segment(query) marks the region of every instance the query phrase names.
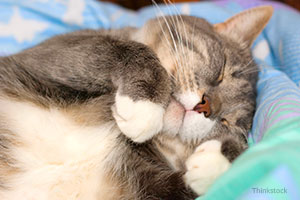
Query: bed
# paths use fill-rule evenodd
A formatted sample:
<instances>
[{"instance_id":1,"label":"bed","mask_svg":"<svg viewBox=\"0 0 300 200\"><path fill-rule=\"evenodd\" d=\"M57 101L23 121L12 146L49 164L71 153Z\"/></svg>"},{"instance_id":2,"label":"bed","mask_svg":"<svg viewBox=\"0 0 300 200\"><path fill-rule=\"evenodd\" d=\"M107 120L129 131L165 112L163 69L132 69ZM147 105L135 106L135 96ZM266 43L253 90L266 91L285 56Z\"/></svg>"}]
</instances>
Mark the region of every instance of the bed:
<instances>
[{"instance_id":1,"label":"bed","mask_svg":"<svg viewBox=\"0 0 300 200\"><path fill-rule=\"evenodd\" d=\"M252 48L254 57L260 68L258 86L257 108L254 118L254 123L248 138L249 140L250 148L234 162L231 168L215 182L206 194L198 199L207 199L211 200L242 199L250 200L267 199L277 200L286 199L300 200L300 16L299 12L278 2L254 0L250 1L237 0L233 1L227 0L176 4L168 7L164 5L146 7L137 11L128 10L113 4L90 0L31 0L23 1L1 0L0 5L0 56L10 55L35 45L54 35L87 28L117 28L127 26L141 26L149 19L158 15L181 14L191 15L205 18L212 23L217 23L245 9L260 5L272 5L275 10L274 15L265 29L255 42Z\"/></svg>"}]
</instances>

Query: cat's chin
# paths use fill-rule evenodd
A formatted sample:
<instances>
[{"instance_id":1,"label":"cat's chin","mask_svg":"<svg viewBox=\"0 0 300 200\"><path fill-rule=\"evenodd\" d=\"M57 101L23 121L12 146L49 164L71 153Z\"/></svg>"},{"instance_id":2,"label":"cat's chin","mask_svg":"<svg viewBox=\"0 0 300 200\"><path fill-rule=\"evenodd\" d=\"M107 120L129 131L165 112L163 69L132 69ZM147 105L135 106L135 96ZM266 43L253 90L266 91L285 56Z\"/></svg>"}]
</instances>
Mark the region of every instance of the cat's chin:
<instances>
[{"instance_id":1,"label":"cat's chin","mask_svg":"<svg viewBox=\"0 0 300 200\"><path fill-rule=\"evenodd\" d=\"M206 137L211 131L215 125L216 121L210 119L205 117L203 113L199 113L192 111L187 111L185 115L183 122L178 134L179 134L180 138L185 141L189 141L199 139L197 140L202 139Z\"/></svg>"},{"instance_id":2,"label":"cat's chin","mask_svg":"<svg viewBox=\"0 0 300 200\"><path fill-rule=\"evenodd\" d=\"M189 141L203 138L208 135L214 126L215 125L215 121L205 117L203 113L199 113L192 111L186 111L182 105L176 100L172 99L169 105L166 110L164 117L164 123L163 132L173 136L179 135L183 141Z\"/></svg>"}]
</instances>

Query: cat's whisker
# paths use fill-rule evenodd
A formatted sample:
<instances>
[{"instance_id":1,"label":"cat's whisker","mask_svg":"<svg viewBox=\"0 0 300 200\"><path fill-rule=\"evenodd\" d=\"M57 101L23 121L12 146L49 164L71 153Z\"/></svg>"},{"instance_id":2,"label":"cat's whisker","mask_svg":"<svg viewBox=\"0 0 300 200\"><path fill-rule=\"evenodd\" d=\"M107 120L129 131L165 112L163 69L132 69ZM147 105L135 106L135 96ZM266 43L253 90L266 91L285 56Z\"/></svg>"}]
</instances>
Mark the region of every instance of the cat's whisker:
<instances>
[{"instance_id":1,"label":"cat's whisker","mask_svg":"<svg viewBox=\"0 0 300 200\"><path fill-rule=\"evenodd\" d=\"M194 40L195 32L196 18L194 18L193 26L192 31L192 38L191 42L192 50L193 54L192 52L192 63L194 63ZM193 64L193 72L195 68L195 67Z\"/></svg>"},{"instance_id":2,"label":"cat's whisker","mask_svg":"<svg viewBox=\"0 0 300 200\"><path fill-rule=\"evenodd\" d=\"M162 24L160 20L161 19L158 19L159 25L162 31L166 41L169 47L168 49L170 49L172 54L173 54L172 59L174 61L174 56L176 61L176 62L173 63L175 63L175 67L178 69L183 67L179 67L180 63L176 55L177 49L174 50L173 46L172 46L167 37L167 35L162 26ZM153 0L152 1L153 3L157 9L160 13L160 14L165 21L166 21L165 16L164 18L163 13L162 11L155 1ZM160 36L161 40L163 39Z\"/></svg>"},{"instance_id":3,"label":"cat's whisker","mask_svg":"<svg viewBox=\"0 0 300 200\"><path fill-rule=\"evenodd\" d=\"M193 21L192 33L192 37L190 43L191 43L192 55L192 59L191 57L192 63L195 63L194 52L194 41L195 31L196 19L195 17ZM196 71L195 70L195 65L192 65L192 72ZM192 74L193 76L193 80L195 80L195 76L193 72ZM195 88L198 86L194 85ZM196 81L193 81L193 85L194 83Z\"/></svg>"},{"instance_id":4,"label":"cat's whisker","mask_svg":"<svg viewBox=\"0 0 300 200\"><path fill-rule=\"evenodd\" d=\"M247 67L254 62L254 58L253 58L243 67L246 68Z\"/></svg>"},{"instance_id":5,"label":"cat's whisker","mask_svg":"<svg viewBox=\"0 0 300 200\"><path fill-rule=\"evenodd\" d=\"M183 40L182 34L178 34L178 30L177 30L179 26L180 22L179 21L180 12L178 10L170 0L166 0L168 1L168 5L172 5L175 10L175 11L177 14L173 17L171 17L176 19L176 25L174 22L175 31L177 32L178 36L179 43L182 51L182 53L184 53ZM182 69L183 73L185 72L183 70L185 69ZM167 2L164 0L165 4ZM183 61L182 58L181 61Z\"/></svg>"},{"instance_id":6,"label":"cat's whisker","mask_svg":"<svg viewBox=\"0 0 300 200\"><path fill-rule=\"evenodd\" d=\"M172 15L171 17L171 11L169 5L173 5L174 8L174 6L170 0L168 0L168 2L165 0L164 1L164 2L166 5L169 11L171 19L172 19L172 24L173 24L176 35L179 42L180 47L182 52L184 52L184 48L182 42L182 36L183 35L179 34L178 30L179 24L178 15ZM184 62L183 61L180 57L177 58L180 60L181 64L181 70L180 68L181 71L183 75L184 73L184 67L183 68L182 66L184 66ZM178 14L180 13L178 12L177 12ZM176 12L176 9L175 10Z\"/></svg>"},{"instance_id":7,"label":"cat's whisker","mask_svg":"<svg viewBox=\"0 0 300 200\"><path fill-rule=\"evenodd\" d=\"M240 72L239 75L244 75L253 73L261 71L261 69L257 68L250 68L246 70Z\"/></svg>"},{"instance_id":8,"label":"cat's whisker","mask_svg":"<svg viewBox=\"0 0 300 200\"><path fill-rule=\"evenodd\" d=\"M173 43L175 50L176 53L175 56L176 59L179 66L180 65L182 64L180 63L177 55L179 54L179 53L176 43L174 36L170 28L170 26L165 16L164 15L164 14L158 5L154 0L152 0L153 5L154 4L161 14L161 16L165 22L167 27ZM162 30L165 35L166 41L169 43L168 38L167 40L166 34L164 30L160 21L161 20L158 20L160 25L161 30ZM181 65L180 67L181 71L183 68ZM172 44L168 44L170 45L171 49L173 49L171 45Z\"/></svg>"},{"instance_id":9,"label":"cat's whisker","mask_svg":"<svg viewBox=\"0 0 300 200\"><path fill-rule=\"evenodd\" d=\"M182 41L182 35L178 32L179 22L178 16L180 14L174 5L172 3L170 0L164 0L164 2L168 9L170 16L170 17L172 21L172 25L174 26L174 30L176 34L178 41L179 47L180 47L182 52L184 52L184 49ZM176 53L177 58L180 62L180 68L181 74L184 74L184 61L180 58L182 57L178 57L179 53L179 51L177 55ZM175 11L177 11L178 15L173 15L172 14L169 5L173 5L173 7L175 7ZM175 21L176 19L176 23Z\"/></svg>"},{"instance_id":10,"label":"cat's whisker","mask_svg":"<svg viewBox=\"0 0 300 200\"><path fill-rule=\"evenodd\" d=\"M174 36L172 32L169 24L165 16L164 15L164 14L158 5L154 0L152 0L153 4L156 4L154 5L158 8L162 15L161 16L164 20L168 29L170 36L171 36L174 47L176 50L177 53L178 51L177 46L175 41ZM161 27L162 29L162 26Z\"/></svg>"},{"instance_id":11,"label":"cat's whisker","mask_svg":"<svg viewBox=\"0 0 300 200\"><path fill-rule=\"evenodd\" d=\"M168 9L171 20L171 22L174 28L175 33L178 40L181 40L180 37L181 39L181 36L178 31L176 27L178 26L178 22L176 26L175 17L177 20L177 16L172 15L171 10L169 6L170 2L171 4L170 0L168 0L168 2L165 0L164 1L164 2ZM183 52L183 47L182 45L180 46L182 50ZM183 71L183 67L181 67L182 73ZM182 43L180 42L181 45ZM168 3L169 1L169 5Z\"/></svg>"},{"instance_id":12,"label":"cat's whisker","mask_svg":"<svg viewBox=\"0 0 300 200\"><path fill-rule=\"evenodd\" d=\"M172 75L171 71L170 73L168 73L171 78L175 81L179 80L178 79L176 75L175 77L173 73ZM177 69L178 67L178 65L176 61L172 58L172 59L175 64L175 68ZM174 52L172 52L170 53L174 54ZM165 48L167 48L166 45Z\"/></svg>"},{"instance_id":13,"label":"cat's whisker","mask_svg":"<svg viewBox=\"0 0 300 200\"><path fill-rule=\"evenodd\" d=\"M260 71L259 69L255 68L249 68L249 65L253 63L254 62L254 58L252 58L246 65L241 68L243 68L242 71L241 70L238 74L240 75L244 75L249 74Z\"/></svg>"},{"instance_id":14,"label":"cat's whisker","mask_svg":"<svg viewBox=\"0 0 300 200\"><path fill-rule=\"evenodd\" d=\"M179 18L180 18L181 23L183 27L183 29L185 36L185 42L188 49L187 31L182 18L181 13L173 3L169 0L168 0L169 4L171 4L177 13L176 18L179 25ZM184 50L183 43L184 42L183 39L182 34L181 37L180 42L182 49L182 55L183 53L182 59L183 63L184 61L183 65L186 65L184 64L188 63L188 55L186 50ZM183 77L185 73L183 70ZM188 78L186 77L185 77L186 79ZM188 82L187 79L186 82ZM188 84L187 84L188 86L190 85Z\"/></svg>"},{"instance_id":15,"label":"cat's whisker","mask_svg":"<svg viewBox=\"0 0 300 200\"><path fill-rule=\"evenodd\" d=\"M192 48L190 47L189 46L188 40L188 36L187 32L186 27L183 20L181 15L179 15L181 19L182 24L184 28L183 27L185 36L185 42L188 49ZM186 50L185 57L187 63L188 60L188 55Z\"/></svg>"},{"instance_id":16,"label":"cat's whisker","mask_svg":"<svg viewBox=\"0 0 300 200\"><path fill-rule=\"evenodd\" d=\"M185 68L184 66L186 62L184 58L184 56L182 56L178 57L178 58L180 62L180 69L181 73L178 75L181 76L182 80L183 83L184 81ZM180 55L184 54L183 39L182 34L179 34L178 40L178 44L180 45L182 53ZM180 24L179 20L178 15L175 15L176 21L175 30L178 32L177 30L179 26L179 22Z\"/></svg>"},{"instance_id":17,"label":"cat's whisker","mask_svg":"<svg viewBox=\"0 0 300 200\"><path fill-rule=\"evenodd\" d=\"M284 66L282 65L272 65L265 63L259 63L259 65L261 68L264 67L270 67L277 68L281 68Z\"/></svg>"},{"instance_id":18,"label":"cat's whisker","mask_svg":"<svg viewBox=\"0 0 300 200\"><path fill-rule=\"evenodd\" d=\"M170 49L170 51L171 55L172 53L171 58L175 65L176 70L177 69L179 68L178 66L178 62L174 57L175 53L173 49L169 47L170 45L170 43L168 42L169 45L168 45L164 43L162 43L166 49ZM177 76L176 78L173 74L170 73L169 75L175 80L177 80ZM163 40L162 36L159 36L161 41Z\"/></svg>"},{"instance_id":19,"label":"cat's whisker","mask_svg":"<svg viewBox=\"0 0 300 200\"><path fill-rule=\"evenodd\" d=\"M257 63L258 69L256 68L250 68L245 70L240 73L243 74L248 74L256 72L258 72L262 71L264 67L268 67L279 68L282 66L278 65L271 65L264 63L259 63L258 65ZM255 61L253 57L250 62L244 67L242 68L244 68L248 67L251 63Z\"/></svg>"},{"instance_id":20,"label":"cat's whisker","mask_svg":"<svg viewBox=\"0 0 300 200\"><path fill-rule=\"evenodd\" d=\"M177 14L176 13L176 18L179 24L179 19L177 18L180 18L181 24L182 24L185 36L185 42L187 47L188 47L187 34L186 27L184 26L184 22L182 18L181 13L174 4L175 3L171 2L171 0L164 0L165 3L167 1L171 6L172 4L172 6ZM183 40L181 36L181 44L183 44ZM187 61L187 54L185 54L185 58Z\"/></svg>"},{"instance_id":21,"label":"cat's whisker","mask_svg":"<svg viewBox=\"0 0 300 200\"><path fill-rule=\"evenodd\" d=\"M174 49L175 47L175 56L174 56L177 62L176 63L176 67L177 71L181 71L181 73L177 73L178 79L175 80L181 80L179 81L184 82L184 78L183 73L184 75L184 69L182 61L182 58L181 60L179 56L178 58L179 52L174 39L174 36L171 31L170 28L169 24L164 16L162 11L155 1L152 1L156 7L157 7L161 14L166 24L172 39L173 45L174 43L174 48L172 48L171 43L170 45L169 41L165 35L166 40L169 44L171 48L169 49ZM160 25L160 27L164 34L166 35L165 31L164 30L160 21L161 20L158 20ZM181 44L182 44L182 42L178 42ZM174 55L174 53L172 54ZM181 39L181 36L180 37Z\"/></svg>"},{"instance_id":22,"label":"cat's whisker","mask_svg":"<svg viewBox=\"0 0 300 200\"><path fill-rule=\"evenodd\" d=\"M170 54L171 54L170 56L174 64L175 68L176 71L180 70L181 67L179 66L180 64L178 58L176 56L176 52L174 50L164 43L163 44L166 49L169 49ZM176 77L170 73L169 73L171 77L175 80L178 80L178 78L176 75ZM159 35L161 41L162 40L164 39L160 36ZM169 45L170 47L170 44L168 41ZM177 74L178 76L178 73L176 73Z\"/></svg>"}]
</instances>

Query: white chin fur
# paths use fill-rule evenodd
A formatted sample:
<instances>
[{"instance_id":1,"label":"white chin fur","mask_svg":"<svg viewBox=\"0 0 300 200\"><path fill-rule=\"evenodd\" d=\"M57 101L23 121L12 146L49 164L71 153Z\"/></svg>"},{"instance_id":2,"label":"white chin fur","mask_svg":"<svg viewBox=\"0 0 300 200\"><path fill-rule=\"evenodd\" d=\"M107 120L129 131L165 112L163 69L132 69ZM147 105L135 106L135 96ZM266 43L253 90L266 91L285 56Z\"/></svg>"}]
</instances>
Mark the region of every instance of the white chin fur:
<instances>
[{"instance_id":1,"label":"white chin fur","mask_svg":"<svg viewBox=\"0 0 300 200\"><path fill-rule=\"evenodd\" d=\"M179 132L180 137L184 140L188 140L199 139L204 138L211 130L215 124L215 121L205 117L203 113L198 113L193 111L190 111L186 112L184 120Z\"/></svg>"},{"instance_id":2,"label":"white chin fur","mask_svg":"<svg viewBox=\"0 0 300 200\"><path fill-rule=\"evenodd\" d=\"M203 113L199 113L192 111L190 111L186 112L182 105L178 102L174 100L172 100L168 107L164 116L164 126L163 128L164 132L173 136L178 135L176 134L180 135L181 139L185 141L189 141L195 139L200 139L205 137L211 130L215 124L215 121L205 117Z\"/></svg>"}]
</instances>

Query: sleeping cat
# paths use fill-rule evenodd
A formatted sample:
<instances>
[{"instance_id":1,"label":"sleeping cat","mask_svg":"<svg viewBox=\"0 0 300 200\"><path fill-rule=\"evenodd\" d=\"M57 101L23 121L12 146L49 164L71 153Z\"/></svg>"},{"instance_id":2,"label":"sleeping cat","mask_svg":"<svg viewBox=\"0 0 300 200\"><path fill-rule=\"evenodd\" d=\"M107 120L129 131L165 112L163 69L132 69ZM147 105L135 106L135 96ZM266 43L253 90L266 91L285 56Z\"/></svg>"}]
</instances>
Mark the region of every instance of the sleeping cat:
<instances>
[{"instance_id":1,"label":"sleeping cat","mask_svg":"<svg viewBox=\"0 0 300 200\"><path fill-rule=\"evenodd\" d=\"M234 16L223 23L212 25L203 19L189 16L174 16L152 19L141 28L126 28L118 30L86 30L54 37L37 46L11 56L0 58L0 200L70 200L74 199L87 200L103 200L116 199L133 200L158 199L171 200L192 199L204 193L217 177L229 168L232 161L247 148L247 133L251 126L255 105L256 66L251 56L250 48L253 41L266 25L272 14L272 7L265 6L251 9Z\"/></svg>"}]
</instances>

